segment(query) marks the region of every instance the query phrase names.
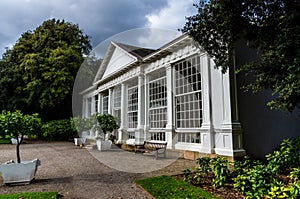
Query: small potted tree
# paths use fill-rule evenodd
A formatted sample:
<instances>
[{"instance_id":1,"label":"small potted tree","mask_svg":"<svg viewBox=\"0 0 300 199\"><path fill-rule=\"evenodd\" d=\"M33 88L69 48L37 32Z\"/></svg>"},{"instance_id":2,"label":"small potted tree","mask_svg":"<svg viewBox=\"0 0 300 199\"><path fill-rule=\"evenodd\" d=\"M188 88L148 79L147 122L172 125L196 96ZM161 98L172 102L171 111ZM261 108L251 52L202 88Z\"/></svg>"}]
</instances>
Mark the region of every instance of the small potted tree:
<instances>
[{"instance_id":1,"label":"small potted tree","mask_svg":"<svg viewBox=\"0 0 300 199\"><path fill-rule=\"evenodd\" d=\"M104 139L98 139L97 142L97 147L99 151L107 150L111 148L112 141L111 140L107 140L107 133L119 128L118 121L119 120L115 117L109 114L98 114L97 117L98 124L104 135Z\"/></svg>"},{"instance_id":2,"label":"small potted tree","mask_svg":"<svg viewBox=\"0 0 300 199\"><path fill-rule=\"evenodd\" d=\"M0 165L0 172L2 173L3 181L6 184L26 183L27 185L34 178L37 170L37 167L41 164L40 160L36 159L29 161L21 161L20 154L20 145L22 144L24 136L31 136L36 134L40 131L41 127L41 120L38 116L38 114L24 115L19 111L12 112L3 110L0 116L0 131L4 132L9 135L16 140L16 154L17 158L16 162L14 161L10 161Z\"/></svg>"},{"instance_id":3,"label":"small potted tree","mask_svg":"<svg viewBox=\"0 0 300 199\"><path fill-rule=\"evenodd\" d=\"M71 120L72 126L77 130L78 134L78 136L75 136L74 141L75 145L77 146L83 144L85 144L86 140L87 133L85 132L90 129L89 128L86 121L87 120L86 118L82 118L80 116L74 117Z\"/></svg>"}]
</instances>

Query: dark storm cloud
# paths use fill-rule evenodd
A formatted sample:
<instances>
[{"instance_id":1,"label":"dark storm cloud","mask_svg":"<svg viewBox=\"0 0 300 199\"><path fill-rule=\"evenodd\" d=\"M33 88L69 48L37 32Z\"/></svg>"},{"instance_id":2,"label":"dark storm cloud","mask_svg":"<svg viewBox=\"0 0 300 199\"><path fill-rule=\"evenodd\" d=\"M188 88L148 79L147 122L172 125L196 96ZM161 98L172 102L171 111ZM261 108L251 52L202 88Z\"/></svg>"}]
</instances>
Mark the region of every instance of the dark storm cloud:
<instances>
[{"instance_id":1,"label":"dark storm cloud","mask_svg":"<svg viewBox=\"0 0 300 199\"><path fill-rule=\"evenodd\" d=\"M145 26L148 22L146 15L152 14L158 12L166 6L167 4L166 0L81 0L51 0L47 1L33 0L2 0L0 3L0 49L1 55L4 51L4 47L11 47L23 33L29 30L33 30L44 21L51 18L62 19L78 25L85 33L91 37L92 46L98 45L97 44L108 37L120 32L130 29Z\"/></svg>"},{"instance_id":2,"label":"dark storm cloud","mask_svg":"<svg viewBox=\"0 0 300 199\"><path fill-rule=\"evenodd\" d=\"M12 47L23 32L36 29L44 21L52 18L64 20L79 25L80 29L86 34L90 36L91 42L93 47L108 38L118 33L132 29L145 27L171 29L175 31L183 26L185 21L185 17L194 14L196 10L192 5L198 1L196 0L108 0L0 0L0 57L7 47ZM155 36L150 39L142 42L147 46L149 42L154 43L160 43L161 38Z\"/></svg>"}]
</instances>

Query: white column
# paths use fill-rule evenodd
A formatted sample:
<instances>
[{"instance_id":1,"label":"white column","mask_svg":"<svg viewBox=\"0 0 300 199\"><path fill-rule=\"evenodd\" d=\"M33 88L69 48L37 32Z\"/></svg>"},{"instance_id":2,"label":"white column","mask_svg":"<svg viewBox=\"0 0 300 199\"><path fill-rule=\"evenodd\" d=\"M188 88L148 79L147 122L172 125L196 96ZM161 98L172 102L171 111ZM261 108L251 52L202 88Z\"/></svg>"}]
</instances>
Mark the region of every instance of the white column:
<instances>
[{"instance_id":1,"label":"white column","mask_svg":"<svg viewBox=\"0 0 300 199\"><path fill-rule=\"evenodd\" d=\"M82 99L82 118L86 117L85 116L86 110L86 100L83 96Z\"/></svg>"},{"instance_id":2,"label":"white column","mask_svg":"<svg viewBox=\"0 0 300 199\"><path fill-rule=\"evenodd\" d=\"M117 143L121 143L125 142L126 136L124 136L128 134L126 134L127 128L127 88L125 84L123 82L121 85L121 116L120 121L121 119L120 128L118 130L118 138Z\"/></svg>"},{"instance_id":3,"label":"white column","mask_svg":"<svg viewBox=\"0 0 300 199\"><path fill-rule=\"evenodd\" d=\"M211 93L211 74L210 57L207 55L203 55L205 56L201 56L200 60L201 68L201 79L202 101L202 114L201 135L201 139L202 147L200 148L200 152L203 153L214 153L214 142L213 127L211 121L211 97L210 99Z\"/></svg>"},{"instance_id":4,"label":"white column","mask_svg":"<svg viewBox=\"0 0 300 199\"><path fill-rule=\"evenodd\" d=\"M174 138L175 134L174 129L174 118L173 114L174 108L173 100L174 102L173 87L173 73L172 69L171 64L167 64L165 68L166 68L166 77L167 95L167 123L165 131L166 134L167 148L174 148L175 143Z\"/></svg>"},{"instance_id":5,"label":"white column","mask_svg":"<svg viewBox=\"0 0 300 199\"><path fill-rule=\"evenodd\" d=\"M101 95L102 94L98 93L98 107L97 105L98 109L97 107L97 112L100 113L101 107L100 108L101 104L100 101L101 103Z\"/></svg>"},{"instance_id":6,"label":"white column","mask_svg":"<svg viewBox=\"0 0 300 199\"><path fill-rule=\"evenodd\" d=\"M111 87L109 90L108 103L108 114L112 114L112 107L113 109L112 104L112 95L113 91Z\"/></svg>"},{"instance_id":7,"label":"white column","mask_svg":"<svg viewBox=\"0 0 300 199\"><path fill-rule=\"evenodd\" d=\"M144 123L145 119L144 108L144 102L145 98L144 93L144 77L143 73L138 76L138 121L137 128L135 131L135 144L139 145L144 143L145 138L144 135Z\"/></svg>"},{"instance_id":8,"label":"white column","mask_svg":"<svg viewBox=\"0 0 300 199\"><path fill-rule=\"evenodd\" d=\"M92 98L91 103L91 115L95 114L95 95L93 96L92 96L91 100Z\"/></svg>"},{"instance_id":9,"label":"white column","mask_svg":"<svg viewBox=\"0 0 300 199\"><path fill-rule=\"evenodd\" d=\"M88 105L88 98L89 97L85 98L85 112L84 117L86 117L87 119L88 115L88 111L89 113L88 108L89 108Z\"/></svg>"},{"instance_id":10,"label":"white column","mask_svg":"<svg viewBox=\"0 0 300 199\"><path fill-rule=\"evenodd\" d=\"M150 139L150 135L151 136L149 132L150 127L149 126L149 75L145 74L144 77L144 113L145 117L144 126L144 135L145 139Z\"/></svg>"}]
</instances>

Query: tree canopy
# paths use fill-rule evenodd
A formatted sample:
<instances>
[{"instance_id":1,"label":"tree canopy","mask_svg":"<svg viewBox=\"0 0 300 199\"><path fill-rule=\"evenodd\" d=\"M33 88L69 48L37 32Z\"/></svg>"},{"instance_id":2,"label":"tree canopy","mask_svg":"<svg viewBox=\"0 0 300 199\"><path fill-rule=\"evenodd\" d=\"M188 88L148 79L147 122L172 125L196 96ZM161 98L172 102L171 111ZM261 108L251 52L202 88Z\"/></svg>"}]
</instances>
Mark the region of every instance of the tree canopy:
<instances>
[{"instance_id":1,"label":"tree canopy","mask_svg":"<svg viewBox=\"0 0 300 199\"><path fill-rule=\"evenodd\" d=\"M217 67L222 67L223 73L231 66L231 62L237 42L240 39L247 41L249 47L257 49L260 57L260 60L240 66L239 71L245 71L249 74L254 75L255 81L246 87L255 92L265 89L271 89L274 97L268 104L271 108L292 111L300 107L300 29L299 25L300 21L300 1L296 0L229 0L225 1L221 0L200 0L199 4L194 6L198 9L198 13L193 16L187 17L187 21L182 31L187 32L213 57Z\"/></svg>"},{"instance_id":2,"label":"tree canopy","mask_svg":"<svg viewBox=\"0 0 300 199\"><path fill-rule=\"evenodd\" d=\"M50 19L44 22L33 31L28 31L22 34L12 49L7 49L0 62L0 85L1 89L0 93L1 109L12 110L18 109L26 113L40 113L41 117L48 119L58 119L71 116L72 112L72 89L77 72L86 55L90 52L91 48L90 42L88 37L78 26L63 20Z\"/></svg>"}]
</instances>

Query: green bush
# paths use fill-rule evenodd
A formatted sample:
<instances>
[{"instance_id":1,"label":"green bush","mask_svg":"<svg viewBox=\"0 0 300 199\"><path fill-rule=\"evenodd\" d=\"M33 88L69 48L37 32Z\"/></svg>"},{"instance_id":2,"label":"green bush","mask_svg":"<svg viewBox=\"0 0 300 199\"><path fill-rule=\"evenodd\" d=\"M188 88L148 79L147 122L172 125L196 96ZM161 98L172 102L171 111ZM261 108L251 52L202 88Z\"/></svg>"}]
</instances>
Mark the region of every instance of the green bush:
<instances>
[{"instance_id":1,"label":"green bush","mask_svg":"<svg viewBox=\"0 0 300 199\"><path fill-rule=\"evenodd\" d=\"M42 135L43 138L50 141L66 141L73 138L75 133L74 131L74 127L72 124L70 119L62 119L60 120L53 120L45 123L42 127L43 134Z\"/></svg>"},{"instance_id":2,"label":"green bush","mask_svg":"<svg viewBox=\"0 0 300 199\"><path fill-rule=\"evenodd\" d=\"M209 157L202 157L197 159L197 163L199 166L200 171L207 175L208 173L212 171L211 168L210 164L211 158Z\"/></svg>"},{"instance_id":3,"label":"green bush","mask_svg":"<svg viewBox=\"0 0 300 199\"><path fill-rule=\"evenodd\" d=\"M214 174L214 178L212 182L212 183L214 187L219 187L217 186L223 187L228 180L230 175L229 174L229 163L227 159L220 157L215 158L211 159L210 163L211 165L212 171Z\"/></svg>"},{"instance_id":4,"label":"green bush","mask_svg":"<svg viewBox=\"0 0 300 199\"><path fill-rule=\"evenodd\" d=\"M274 176L272 172L271 172L269 168L262 164L258 165L256 165L251 168L247 169L241 174L234 178L234 188L238 191L245 195L249 198L261 198L266 195L271 186L272 182L274 182Z\"/></svg>"},{"instance_id":5,"label":"green bush","mask_svg":"<svg viewBox=\"0 0 300 199\"><path fill-rule=\"evenodd\" d=\"M242 160L238 160L234 161L232 172L230 174L231 178L235 178L239 175L243 174L245 170L248 170L254 167L254 166L262 164L260 161L252 159L248 156L244 156Z\"/></svg>"},{"instance_id":6,"label":"green bush","mask_svg":"<svg viewBox=\"0 0 300 199\"><path fill-rule=\"evenodd\" d=\"M184 181L189 183L195 185L201 184L205 179L206 178L208 178L208 174L212 171L211 170L210 164L211 158L207 157L200 157L202 158L198 158L197 161L198 166L193 169L188 169L184 170Z\"/></svg>"},{"instance_id":7,"label":"green bush","mask_svg":"<svg viewBox=\"0 0 300 199\"><path fill-rule=\"evenodd\" d=\"M290 172L289 176L290 180L289 184L285 185L283 183L273 184L266 197L269 198L281 198L296 199L300 198L300 166L299 168L295 168Z\"/></svg>"},{"instance_id":8,"label":"green bush","mask_svg":"<svg viewBox=\"0 0 300 199\"><path fill-rule=\"evenodd\" d=\"M254 160L247 156L246 156L240 161L235 161L232 168L229 169L230 164L226 159L218 157L213 159L207 158L199 158L197 161L197 166L192 169L186 169L184 172L184 181L194 185L200 185L210 174L214 175L212 183L214 187L221 187L225 186L225 182L234 181L234 188L239 192L243 194L248 198L289 198L293 199L300 198L300 170L299 166L300 158L300 137L293 140L289 139L283 140L280 146L280 149L265 156L267 161L265 165L258 160ZM289 171L289 181L287 184L286 180L282 180L282 174L286 175Z\"/></svg>"}]
</instances>

